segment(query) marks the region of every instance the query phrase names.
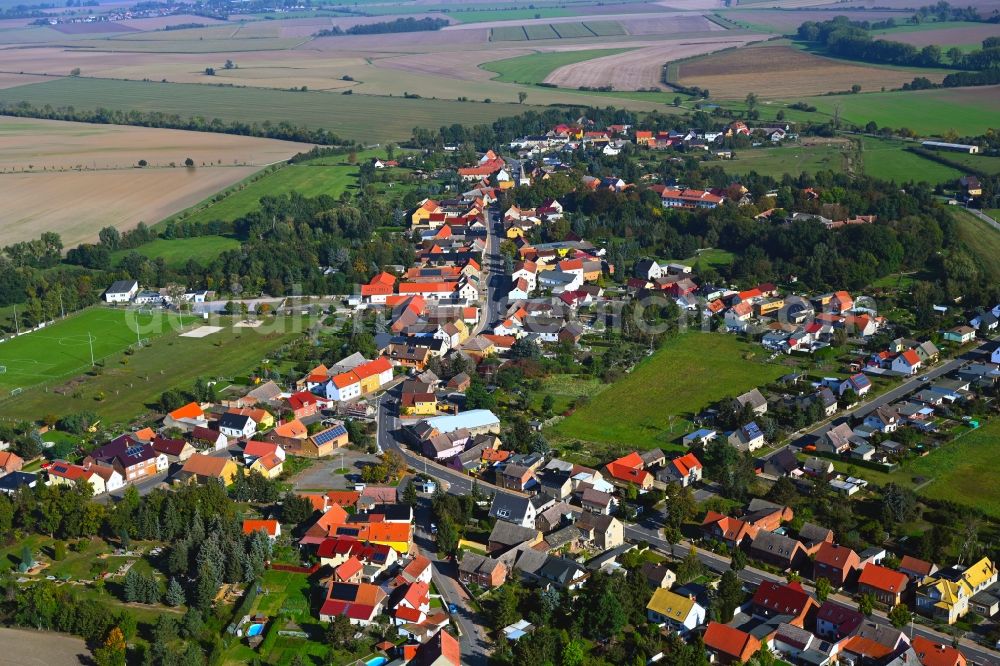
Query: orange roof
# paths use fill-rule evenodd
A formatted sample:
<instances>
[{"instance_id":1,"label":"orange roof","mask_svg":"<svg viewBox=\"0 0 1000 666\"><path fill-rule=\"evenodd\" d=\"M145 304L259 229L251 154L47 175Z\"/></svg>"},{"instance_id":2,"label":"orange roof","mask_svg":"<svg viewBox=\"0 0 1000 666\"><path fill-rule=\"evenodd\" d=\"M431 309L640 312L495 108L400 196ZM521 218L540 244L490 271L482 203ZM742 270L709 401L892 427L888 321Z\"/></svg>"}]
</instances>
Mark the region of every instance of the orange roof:
<instances>
[{"instance_id":1,"label":"orange roof","mask_svg":"<svg viewBox=\"0 0 1000 666\"><path fill-rule=\"evenodd\" d=\"M481 459L488 462L501 462L506 460L511 456L511 451L506 450L492 449L487 448L482 451Z\"/></svg>"},{"instance_id":2,"label":"orange roof","mask_svg":"<svg viewBox=\"0 0 1000 666\"><path fill-rule=\"evenodd\" d=\"M758 639L751 635L738 629L713 621L710 622L704 635L704 643L707 648L742 661L746 661L759 649L760 643Z\"/></svg>"},{"instance_id":3,"label":"orange roof","mask_svg":"<svg viewBox=\"0 0 1000 666\"><path fill-rule=\"evenodd\" d=\"M340 491L335 490L326 492L326 497L332 504L336 504L340 506L354 506L360 497L360 493L356 491Z\"/></svg>"},{"instance_id":4,"label":"orange roof","mask_svg":"<svg viewBox=\"0 0 1000 666\"><path fill-rule=\"evenodd\" d=\"M643 461L637 452L633 452L621 458L608 464L607 468L610 474L615 478L633 483L643 484L651 474L643 469L644 465Z\"/></svg>"},{"instance_id":5,"label":"orange roof","mask_svg":"<svg viewBox=\"0 0 1000 666\"><path fill-rule=\"evenodd\" d=\"M137 431L132 434L132 437L137 440L144 442L150 442L154 438L156 434L154 430L150 427L146 427Z\"/></svg>"},{"instance_id":6,"label":"orange roof","mask_svg":"<svg viewBox=\"0 0 1000 666\"><path fill-rule=\"evenodd\" d=\"M447 282L408 282L399 284L399 294L405 294L436 293L449 293L455 290L455 284Z\"/></svg>"},{"instance_id":7,"label":"orange roof","mask_svg":"<svg viewBox=\"0 0 1000 666\"><path fill-rule=\"evenodd\" d=\"M186 461L183 467L183 471L189 473L199 476L212 477L216 478L221 477L228 463L232 463L230 459L205 455L199 453L195 453Z\"/></svg>"},{"instance_id":8,"label":"orange roof","mask_svg":"<svg viewBox=\"0 0 1000 666\"><path fill-rule=\"evenodd\" d=\"M395 284L396 278L391 274L383 271L373 277L369 282L370 285L374 285L378 284L382 285L391 286Z\"/></svg>"},{"instance_id":9,"label":"orange roof","mask_svg":"<svg viewBox=\"0 0 1000 666\"><path fill-rule=\"evenodd\" d=\"M341 389L359 382L360 378L353 370L348 372L342 373L335 376L331 379L336 388Z\"/></svg>"},{"instance_id":10,"label":"orange roof","mask_svg":"<svg viewBox=\"0 0 1000 666\"><path fill-rule=\"evenodd\" d=\"M324 511L326 506L325 496L320 494L308 493L300 493L298 496L309 500L312 506L314 511Z\"/></svg>"},{"instance_id":11,"label":"orange roof","mask_svg":"<svg viewBox=\"0 0 1000 666\"><path fill-rule=\"evenodd\" d=\"M338 504L332 504L324 514L317 519L316 525L325 528L330 529L347 521L348 515L346 511Z\"/></svg>"},{"instance_id":12,"label":"orange roof","mask_svg":"<svg viewBox=\"0 0 1000 666\"><path fill-rule=\"evenodd\" d=\"M922 666L965 666L967 662L963 654L955 648L949 645L940 644L918 635L913 638L911 644L921 662Z\"/></svg>"},{"instance_id":13,"label":"orange roof","mask_svg":"<svg viewBox=\"0 0 1000 666\"><path fill-rule=\"evenodd\" d=\"M359 572L360 572L364 565L357 557L353 556L336 568L335 573L336 577L342 581L346 581L349 580Z\"/></svg>"},{"instance_id":14,"label":"orange roof","mask_svg":"<svg viewBox=\"0 0 1000 666\"><path fill-rule=\"evenodd\" d=\"M264 470L268 471L272 470L281 465L284 462L276 455L272 454L258 458L258 460L254 462L254 465L260 465Z\"/></svg>"},{"instance_id":15,"label":"orange roof","mask_svg":"<svg viewBox=\"0 0 1000 666\"><path fill-rule=\"evenodd\" d=\"M383 523L372 523L365 525L359 534L359 539L375 542L408 542L411 537L411 525L406 523Z\"/></svg>"},{"instance_id":16,"label":"orange roof","mask_svg":"<svg viewBox=\"0 0 1000 666\"><path fill-rule=\"evenodd\" d=\"M873 659L881 659L886 657L891 654L893 650L889 647L867 637L855 635L848 639L843 646L843 650L847 651Z\"/></svg>"},{"instance_id":17,"label":"orange roof","mask_svg":"<svg viewBox=\"0 0 1000 666\"><path fill-rule=\"evenodd\" d=\"M920 364L920 358L913 349L903 352L901 355L908 365L913 366Z\"/></svg>"},{"instance_id":18,"label":"orange roof","mask_svg":"<svg viewBox=\"0 0 1000 666\"><path fill-rule=\"evenodd\" d=\"M418 576L431 565L431 561L426 556L418 555L404 568L403 572L414 577Z\"/></svg>"},{"instance_id":19,"label":"orange roof","mask_svg":"<svg viewBox=\"0 0 1000 666\"><path fill-rule=\"evenodd\" d=\"M686 476L694 469L701 468L702 464L693 453L689 452L688 453L671 461L674 466L682 476Z\"/></svg>"},{"instance_id":20,"label":"orange roof","mask_svg":"<svg viewBox=\"0 0 1000 666\"><path fill-rule=\"evenodd\" d=\"M421 605L429 603L429 586L423 582L415 582L410 585L406 591L401 601L406 601L412 606L416 608Z\"/></svg>"},{"instance_id":21,"label":"orange roof","mask_svg":"<svg viewBox=\"0 0 1000 666\"><path fill-rule=\"evenodd\" d=\"M908 580L906 575L900 572L877 565L873 564L868 564L862 571L858 581L858 585L866 585L876 589L896 594L903 591Z\"/></svg>"},{"instance_id":22,"label":"orange roof","mask_svg":"<svg viewBox=\"0 0 1000 666\"><path fill-rule=\"evenodd\" d=\"M175 420L186 419L199 419L204 417L204 412L197 402L191 402L169 413L170 417Z\"/></svg>"},{"instance_id":23,"label":"orange roof","mask_svg":"<svg viewBox=\"0 0 1000 666\"><path fill-rule=\"evenodd\" d=\"M308 428L297 419L294 419L283 424L276 426L273 431L276 435L296 439L305 439L308 435Z\"/></svg>"},{"instance_id":24,"label":"orange roof","mask_svg":"<svg viewBox=\"0 0 1000 666\"><path fill-rule=\"evenodd\" d=\"M244 448L244 454L250 456L255 456L260 457L268 455L275 454L279 447L276 443L252 440L247 442Z\"/></svg>"},{"instance_id":25,"label":"orange roof","mask_svg":"<svg viewBox=\"0 0 1000 666\"><path fill-rule=\"evenodd\" d=\"M377 359L361 365L354 369L355 374L362 379L387 371L391 371L392 367L390 360L386 356L381 356Z\"/></svg>"},{"instance_id":26,"label":"orange roof","mask_svg":"<svg viewBox=\"0 0 1000 666\"><path fill-rule=\"evenodd\" d=\"M245 519L242 524L243 534L248 535L261 530L265 531L270 536L276 536L279 528L277 520L261 520Z\"/></svg>"},{"instance_id":27,"label":"orange roof","mask_svg":"<svg viewBox=\"0 0 1000 666\"><path fill-rule=\"evenodd\" d=\"M2 451L0 454L0 468L5 468L10 465L19 464L23 464L23 459L15 453L8 451Z\"/></svg>"}]
</instances>

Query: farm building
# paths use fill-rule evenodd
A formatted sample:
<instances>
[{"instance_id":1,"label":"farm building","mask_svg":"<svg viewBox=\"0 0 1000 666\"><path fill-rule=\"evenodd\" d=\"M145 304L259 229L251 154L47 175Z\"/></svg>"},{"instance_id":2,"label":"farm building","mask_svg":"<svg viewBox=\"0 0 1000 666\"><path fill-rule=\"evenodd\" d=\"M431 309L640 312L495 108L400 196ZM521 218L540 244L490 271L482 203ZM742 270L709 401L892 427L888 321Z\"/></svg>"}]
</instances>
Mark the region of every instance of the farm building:
<instances>
[{"instance_id":1,"label":"farm building","mask_svg":"<svg viewBox=\"0 0 1000 666\"><path fill-rule=\"evenodd\" d=\"M970 154L975 154L979 153L979 146L975 145L960 144L934 141L925 141L921 143L923 147L932 149L958 152L962 152Z\"/></svg>"}]
</instances>

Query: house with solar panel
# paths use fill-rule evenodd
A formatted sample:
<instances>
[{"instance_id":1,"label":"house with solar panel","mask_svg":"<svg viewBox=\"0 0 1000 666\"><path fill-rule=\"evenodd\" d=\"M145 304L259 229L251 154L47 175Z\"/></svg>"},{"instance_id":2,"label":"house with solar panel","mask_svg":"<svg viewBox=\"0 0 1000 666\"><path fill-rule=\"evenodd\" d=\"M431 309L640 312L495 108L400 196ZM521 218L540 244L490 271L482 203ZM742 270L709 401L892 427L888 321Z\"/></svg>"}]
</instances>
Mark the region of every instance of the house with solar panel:
<instances>
[{"instance_id":1,"label":"house with solar panel","mask_svg":"<svg viewBox=\"0 0 1000 666\"><path fill-rule=\"evenodd\" d=\"M728 443L741 451L749 451L751 452L764 446L766 442L763 432L755 422L751 422L731 432L726 434Z\"/></svg>"},{"instance_id":2,"label":"house with solar panel","mask_svg":"<svg viewBox=\"0 0 1000 666\"><path fill-rule=\"evenodd\" d=\"M331 426L304 439L283 438L281 443L287 454L297 456L312 458L331 456L335 451L348 445L349 441L348 432L343 422L335 421Z\"/></svg>"},{"instance_id":3,"label":"house with solar panel","mask_svg":"<svg viewBox=\"0 0 1000 666\"><path fill-rule=\"evenodd\" d=\"M150 444L138 442L128 435L122 435L110 442L94 450L84 459L83 464L101 465L114 468L121 474L126 483L133 483L167 471L169 464L166 454L158 453Z\"/></svg>"}]
</instances>

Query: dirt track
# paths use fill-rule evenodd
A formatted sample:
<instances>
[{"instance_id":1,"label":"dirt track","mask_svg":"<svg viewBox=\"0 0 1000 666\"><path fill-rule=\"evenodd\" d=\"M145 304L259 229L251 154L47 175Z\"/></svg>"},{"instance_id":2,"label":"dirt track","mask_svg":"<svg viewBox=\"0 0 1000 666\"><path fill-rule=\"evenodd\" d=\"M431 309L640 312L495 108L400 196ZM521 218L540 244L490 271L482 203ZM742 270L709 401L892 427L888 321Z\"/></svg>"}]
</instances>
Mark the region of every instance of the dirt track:
<instances>
[{"instance_id":1,"label":"dirt track","mask_svg":"<svg viewBox=\"0 0 1000 666\"><path fill-rule=\"evenodd\" d=\"M617 90L633 90L650 87L664 87L661 78L663 65L671 61L742 45L763 38L763 36L727 37L721 36L673 42L563 66L552 72L544 81L561 87L574 88L583 86L596 87L611 85Z\"/></svg>"}]
</instances>

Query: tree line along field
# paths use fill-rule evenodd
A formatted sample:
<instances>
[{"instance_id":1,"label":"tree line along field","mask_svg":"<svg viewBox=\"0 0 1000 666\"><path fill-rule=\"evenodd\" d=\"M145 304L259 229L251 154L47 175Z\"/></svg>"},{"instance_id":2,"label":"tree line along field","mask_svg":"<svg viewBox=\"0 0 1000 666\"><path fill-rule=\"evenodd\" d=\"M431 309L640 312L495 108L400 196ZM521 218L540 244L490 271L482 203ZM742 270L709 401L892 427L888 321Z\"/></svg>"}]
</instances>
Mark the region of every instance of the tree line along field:
<instances>
[{"instance_id":1,"label":"tree line along field","mask_svg":"<svg viewBox=\"0 0 1000 666\"><path fill-rule=\"evenodd\" d=\"M667 342L649 358L641 362L626 376L591 397L588 403L551 428L551 433L561 440L583 440L589 453L594 447L661 448L665 450L680 450L677 440L695 428L691 421L697 413L728 395L734 396L778 378L789 371L787 367L761 362L763 350L730 335L692 331Z\"/></svg>"},{"instance_id":2,"label":"tree line along field","mask_svg":"<svg viewBox=\"0 0 1000 666\"><path fill-rule=\"evenodd\" d=\"M218 87L195 84L161 83L68 77L57 80L0 90L0 101L13 104L24 101L40 107L47 104L55 107L72 106L78 109L99 109L155 111L187 117L218 118L226 122L239 121L258 124L286 122L310 128L326 128L345 138L374 142L404 141L410 137L415 127L439 127L443 121L470 124L490 123L499 118L523 113L530 106L511 103L481 103L426 99L409 99L368 95L347 95L319 92L293 92L261 88Z\"/></svg>"},{"instance_id":3,"label":"tree line along field","mask_svg":"<svg viewBox=\"0 0 1000 666\"><path fill-rule=\"evenodd\" d=\"M535 84L543 82L548 75L558 68L565 65L585 61L604 56L625 52L630 49L587 49L589 50L536 53L484 63L480 67L488 71L498 74L493 80L510 83Z\"/></svg>"},{"instance_id":4,"label":"tree line along field","mask_svg":"<svg viewBox=\"0 0 1000 666\"><path fill-rule=\"evenodd\" d=\"M226 319L222 331L200 338L182 338L179 331L170 330L151 340L149 345L128 357L127 365L117 361L108 363L101 374L77 376L65 384L33 389L0 401L4 415L11 418L34 420L45 414L64 414L92 410L107 422L124 423L150 412L162 393L171 389L188 388L198 377L225 378L239 375L255 369L271 352L290 341L308 324L308 318L282 317L257 329L230 327ZM205 359L213 360L208 366Z\"/></svg>"},{"instance_id":5,"label":"tree line along field","mask_svg":"<svg viewBox=\"0 0 1000 666\"><path fill-rule=\"evenodd\" d=\"M169 314L158 310L151 314L106 307L94 307L59 320L40 330L7 340L0 345L0 365L6 368L0 376L0 389L6 392L60 379L88 370L91 366L91 350L96 361L125 350L139 341L152 340L171 331L179 331L195 322L197 318L192 315Z\"/></svg>"}]
</instances>

